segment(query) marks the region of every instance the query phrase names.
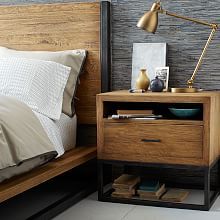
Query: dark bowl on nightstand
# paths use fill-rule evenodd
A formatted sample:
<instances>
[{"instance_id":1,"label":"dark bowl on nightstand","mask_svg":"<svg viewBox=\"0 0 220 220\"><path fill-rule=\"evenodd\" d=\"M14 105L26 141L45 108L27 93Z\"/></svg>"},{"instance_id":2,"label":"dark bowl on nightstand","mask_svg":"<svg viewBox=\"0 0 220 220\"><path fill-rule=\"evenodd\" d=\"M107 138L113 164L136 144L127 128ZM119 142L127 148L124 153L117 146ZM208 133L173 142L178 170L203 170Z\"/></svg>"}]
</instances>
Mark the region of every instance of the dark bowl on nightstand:
<instances>
[{"instance_id":1,"label":"dark bowl on nightstand","mask_svg":"<svg viewBox=\"0 0 220 220\"><path fill-rule=\"evenodd\" d=\"M191 118L197 115L200 111L200 109L198 108L187 109L177 108L168 108L170 112L174 115L179 118Z\"/></svg>"}]
</instances>

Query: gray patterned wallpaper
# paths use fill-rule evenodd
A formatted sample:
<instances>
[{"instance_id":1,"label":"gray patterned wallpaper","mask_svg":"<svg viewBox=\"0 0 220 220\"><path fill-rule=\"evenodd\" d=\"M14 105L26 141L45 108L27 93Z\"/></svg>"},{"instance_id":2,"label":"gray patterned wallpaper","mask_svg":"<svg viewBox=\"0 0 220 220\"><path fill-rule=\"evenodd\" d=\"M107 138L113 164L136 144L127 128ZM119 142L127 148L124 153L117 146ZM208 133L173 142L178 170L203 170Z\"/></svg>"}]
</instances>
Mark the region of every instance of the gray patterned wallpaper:
<instances>
[{"instance_id":1,"label":"gray patterned wallpaper","mask_svg":"<svg viewBox=\"0 0 220 220\"><path fill-rule=\"evenodd\" d=\"M139 17L152 6L153 0L112 0L113 32L112 36L113 44L113 90L120 89L126 89L130 88L132 53L132 44L135 42L167 42L169 47L168 54L168 64L170 67L170 86L176 86L185 85L186 81L191 75L211 30L207 26L200 25L170 17L164 15L160 15L159 27L155 35L143 31L136 28L136 23ZM162 0L163 8L169 11L188 16L220 24L220 0ZM205 59L196 79L197 86L207 89L220 89L220 28L215 36L213 41L210 45ZM0 4L21 4L42 3L69 2L74 0L17 0L12 1L8 0L0 0ZM74 1L90 1L92 0L76 0Z\"/></svg>"}]
</instances>

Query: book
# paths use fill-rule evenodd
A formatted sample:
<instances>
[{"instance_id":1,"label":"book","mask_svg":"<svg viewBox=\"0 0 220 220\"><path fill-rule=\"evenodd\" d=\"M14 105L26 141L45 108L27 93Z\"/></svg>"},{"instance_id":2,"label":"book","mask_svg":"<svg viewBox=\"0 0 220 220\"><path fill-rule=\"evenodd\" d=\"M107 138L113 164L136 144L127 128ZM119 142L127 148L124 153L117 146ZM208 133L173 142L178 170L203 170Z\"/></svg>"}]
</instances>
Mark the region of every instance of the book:
<instances>
[{"instance_id":1,"label":"book","mask_svg":"<svg viewBox=\"0 0 220 220\"><path fill-rule=\"evenodd\" d=\"M154 119L158 119L162 118L162 115L113 115L109 117L112 119L139 119L137 118L149 119L153 120Z\"/></svg>"},{"instance_id":2,"label":"book","mask_svg":"<svg viewBox=\"0 0 220 220\"><path fill-rule=\"evenodd\" d=\"M121 184L132 185L136 185L139 181L140 183L140 177L138 176L126 174L122 174L122 175L115 179L114 182L116 184Z\"/></svg>"},{"instance_id":3,"label":"book","mask_svg":"<svg viewBox=\"0 0 220 220\"><path fill-rule=\"evenodd\" d=\"M115 192L118 193L132 193L132 195L135 195L136 193L136 189L134 188L127 189L119 188L115 188Z\"/></svg>"},{"instance_id":4,"label":"book","mask_svg":"<svg viewBox=\"0 0 220 220\"><path fill-rule=\"evenodd\" d=\"M113 191L111 195L112 197L121 198L128 198L128 199L132 198L133 194L131 193L118 192L114 191L114 193Z\"/></svg>"},{"instance_id":5,"label":"book","mask_svg":"<svg viewBox=\"0 0 220 220\"><path fill-rule=\"evenodd\" d=\"M141 110L137 109L139 110L117 110L117 114L120 115L153 115L153 110Z\"/></svg>"},{"instance_id":6,"label":"book","mask_svg":"<svg viewBox=\"0 0 220 220\"><path fill-rule=\"evenodd\" d=\"M155 180L147 180L143 181L140 183L139 190L149 191L154 192L158 190L160 186L159 181Z\"/></svg>"},{"instance_id":7,"label":"book","mask_svg":"<svg viewBox=\"0 0 220 220\"><path fill-rule=\"evenodd\" d=\"M134 187L136 185L130 185L132 186L124 184L119 184L113 183L112 186L113 189L118 190L116 189L120 190L124 190L131 191Z\"/></svg>"},{"instance_id":8,"label":"book","mask_svg":"<svg viewBox=\"0 0 220 220\"><path fill-rule=\"evenodd\" d=\"M160 185L160 186L157 191L153 192L154 191L137 190L137 192L140 197L140 198L153 200L156 199L156 200L160 199L160 198L166 191L165 184L164 184Z\"/></svg>"},{"instance_id":9,"label":"book","mask_svg":"<svg viewBox=\"0 0 220 220\"><path fill-rule=\"evenodd\" d=\"M188 196L189 192L189 191L181 189L169 189L161 198L162 200L172 202L181 202Z\"/></svg>"},{"instance_id":10,"label":"book","mask_svg":"<svg viewBox=\"0 0 220 220\"><path fill-rule=\"evenodd\" d=\"M112 187L115 189L120 189L129 190L131 191L134 187L135 186L140 182L140 177L138 176L126 174L122 174L121 176L114 180L114 184L113 182Z\"/></svg>"}]
</instances>

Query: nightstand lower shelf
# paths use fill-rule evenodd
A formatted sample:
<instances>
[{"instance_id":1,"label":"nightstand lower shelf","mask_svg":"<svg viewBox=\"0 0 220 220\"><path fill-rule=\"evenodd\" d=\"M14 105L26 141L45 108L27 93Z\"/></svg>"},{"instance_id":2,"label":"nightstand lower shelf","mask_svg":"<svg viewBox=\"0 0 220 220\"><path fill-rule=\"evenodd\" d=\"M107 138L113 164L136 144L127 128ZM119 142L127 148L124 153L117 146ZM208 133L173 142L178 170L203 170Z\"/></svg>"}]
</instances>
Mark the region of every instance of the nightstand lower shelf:
<instances>
[{"instance_id":1,"label":"nightstand lower shelf","mask_svg":"<svg viewBox=\"0 0 220 220\"><path fill-rule=\"evenodd\" d=\"M212 165L208 167L202 166L201 167L197 166L181 165L165 164L159 164L141 163L120 161L98 160L98 172L99 176L98 183L98 195L99 201L130 204L140 205L153 206L173 208L187 209L208 211L211 207L217 198L219 194L219 175L217 175L216 182L215 186L211 186L211 174L212 170L219 170L219 160L216 160ZM163 200L154 201L138 198L140 197L135 196L130 199L126 198L117 198L110 196L113 190L109 184L107 184L105 175L111 170L114 165L121 166L125 166L124 171L125 173L129 172L129 168L133 167L133 166L142 168L167 169L167 168L172 169L189 169L195 172L203 172L203 186L188 185L184 185L175 186L175 188L190 189L191 197L202 193L204 194L202 203L201 201L197 204L188 199L189 203L185 203L188 201L180 202L181 203L163 201ZM108 172L105 171L107 167Z\"/></svg>"}]
</instances>

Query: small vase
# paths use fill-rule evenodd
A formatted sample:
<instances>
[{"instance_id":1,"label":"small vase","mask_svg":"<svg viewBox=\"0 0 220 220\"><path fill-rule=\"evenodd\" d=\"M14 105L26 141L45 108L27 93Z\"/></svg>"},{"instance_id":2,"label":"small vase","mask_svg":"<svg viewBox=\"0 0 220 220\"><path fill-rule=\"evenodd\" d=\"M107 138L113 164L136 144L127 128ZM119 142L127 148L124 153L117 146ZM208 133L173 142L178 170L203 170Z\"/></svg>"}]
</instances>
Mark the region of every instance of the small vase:
<instances>
[{"instance_id":1,"label":"small vase","mask_svg":"<svg viewBox=\"0 0 220 220\"><path fill-rule=\"evenodd\" d=\"M164 88L164 82L156 76L155 79L152 80L150 86L152 92L162 92Z\"/></svg>"},{"instance_id":2,"label":"small vase","mask_svg":"<svg viewBox=\"0 0 220 220\"><path fill-rule=\"evenodd\" d=\"M138 77L136 81L136 89L141 89L148 90L149 84L150 84L150 80L147 74L147 73L146 69L141 69Z\"/></svg>"}]
</instances>

